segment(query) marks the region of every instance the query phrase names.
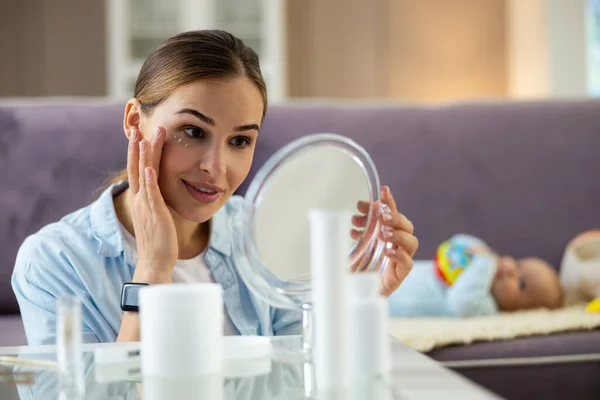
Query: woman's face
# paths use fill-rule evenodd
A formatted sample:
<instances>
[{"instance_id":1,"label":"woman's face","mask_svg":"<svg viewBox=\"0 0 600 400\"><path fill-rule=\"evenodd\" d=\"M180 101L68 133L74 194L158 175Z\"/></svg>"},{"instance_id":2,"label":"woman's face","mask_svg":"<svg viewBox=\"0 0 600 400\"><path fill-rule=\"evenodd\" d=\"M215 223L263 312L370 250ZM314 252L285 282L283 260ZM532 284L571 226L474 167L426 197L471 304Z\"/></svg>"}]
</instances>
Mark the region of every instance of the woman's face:
<instances>
[{"instance_id":1,"label":"woman's face","mask_svg":"<svg viewBox=\"0 0 600 400\"><path fill-rule=\"evenodd\" d=\"M165 127L166 135L160 164L158 182L166 204L184 219L199 223L206 222L222 207L248 175L251 165L263 113L263 101L260 91L248 77L237 77L226 80L210 81L198 81L179 88L148 115L141 114L140 129L145 139L150 140L157 126Z\"/></svg>"}]
</instances>

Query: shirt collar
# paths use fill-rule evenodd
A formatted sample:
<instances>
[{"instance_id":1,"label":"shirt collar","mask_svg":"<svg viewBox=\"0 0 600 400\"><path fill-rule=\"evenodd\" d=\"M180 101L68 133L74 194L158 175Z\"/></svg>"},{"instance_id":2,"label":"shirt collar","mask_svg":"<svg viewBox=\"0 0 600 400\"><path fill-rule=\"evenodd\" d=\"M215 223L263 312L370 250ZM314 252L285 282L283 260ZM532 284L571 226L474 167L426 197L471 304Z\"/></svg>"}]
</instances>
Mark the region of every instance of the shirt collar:
<instances>
[{"instance_id":1,"label":"shirt collar","mask_svg":"<svg viewBox=\"0 0 600 400\"><path fill-rule=\"evenodd\" d=\"M210 221L210 236L208 246L213 249L226 256L230 256L231 252L231 230L229 224L229 213L227 204L225 204L213 215Z\"/></svg>"},{"instance_id":2,"label":"shirt collar","mask_svg":"<svg viewBox=\"0 0 600 400\"><path fill-rule=\"evenodd\" d=\"M120 255L123 250L123 238L120 229L120 223L117 217L113 202L113 198L121 193L128 188L128 181L120 181L107 188L95 202L91 205L90 216L90 220L92 233L99 243L99 247L98 252L102 255L109 257L116 257Z\"/></svg>"},{"instance_id":3,"label":"shirt collar","mask_svg":"<svg viewBox=\"0 0 600 400\"><path fill-rule=\"evenodd\" d=\"M98 253L108 257L117 257L123 252L125 252L126 261L134 265L137 263L137 255L135 249L131 249L126 242L120 228L120 222L117 217L113 202L113 198L121 193L129 187L128 182L124 180L112 185L104 191L98 199L92 204L90 213L91 227L94 237L99 241L99 246ZM229 226L228 210L227 205L223 205L213 216L210 221L211 227L209 242L207 246L226 256L230 256L231 252L231 244L228 226Z\"/></svg>"}]
</instances>

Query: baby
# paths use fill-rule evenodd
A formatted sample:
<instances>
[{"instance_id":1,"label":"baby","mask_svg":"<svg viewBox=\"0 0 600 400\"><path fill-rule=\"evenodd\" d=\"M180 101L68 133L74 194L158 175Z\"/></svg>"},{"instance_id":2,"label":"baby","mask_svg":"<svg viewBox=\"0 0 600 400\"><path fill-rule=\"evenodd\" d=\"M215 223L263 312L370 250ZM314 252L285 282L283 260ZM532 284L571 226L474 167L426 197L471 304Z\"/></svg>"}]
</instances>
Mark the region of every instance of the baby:
<instances>
[{"instance_id":1,"label":"baby","mask_svg":"<svg viewBox=\"0 0 600 400\"><path fill-rule=\"evenodd\" d=\"M442 245L433 261L416 261L412 270L397 290L389 296L388 301L391 315L400 317L415 316L447 316L464 317L495 314L499 311L510 311L542 307L553 309L562 306L563 294L557 273L549 264L538 258L525 258L517 260L507 256L498 256L482 241L472 236L463 234L454 236Z\"/></svg>"}]
</instances>

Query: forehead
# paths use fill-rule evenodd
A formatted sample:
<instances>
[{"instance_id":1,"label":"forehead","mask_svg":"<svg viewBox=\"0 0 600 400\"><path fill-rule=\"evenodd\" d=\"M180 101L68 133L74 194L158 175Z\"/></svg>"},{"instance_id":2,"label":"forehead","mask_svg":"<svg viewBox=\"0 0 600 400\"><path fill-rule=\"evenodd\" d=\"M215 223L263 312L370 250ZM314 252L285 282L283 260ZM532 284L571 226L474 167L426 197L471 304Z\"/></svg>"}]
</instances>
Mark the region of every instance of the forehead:
<instances>
[{"instance_id":1,"label":"forehead","mask_svg":"<svg viewBox=\"0 0 600 400\"><path fill-rule=\"evenodd\" d=\"M559 283L555 272L551 266L544 261L539 259L524 259L520 261L522 272L527 281L526 289L527 297L533 302L539 303L543 299L554 295L555 291L559 289Z\"/></svg>"},{"instance_id":2,"label":"forehead","mask_svg":"<svg viewBox=\"0 0 600 400\"><path fill-rule=\"evenodd\" d=\"M259 123L263 113L263 98L259 90L253 82L247 77L235 77L223 80L200 80L177 88L160 106L165 112L174 113L184 108L190 108L198 111L212 118L219 124L219 119L225 122L229 120L239 121L243 124L252 123Z\"/></svg>"},{"instance_id":3,"label":"forehead","mask_svg":"<svg viewBox=\"0 0 600 400\"><path fill-rule=\"evenodd\" d=\"M541 276L553 276L554 272L553 268L546 262L540 259L536 258L525 258L518 261L523 274Z\"/></svg>"}]
</instances>

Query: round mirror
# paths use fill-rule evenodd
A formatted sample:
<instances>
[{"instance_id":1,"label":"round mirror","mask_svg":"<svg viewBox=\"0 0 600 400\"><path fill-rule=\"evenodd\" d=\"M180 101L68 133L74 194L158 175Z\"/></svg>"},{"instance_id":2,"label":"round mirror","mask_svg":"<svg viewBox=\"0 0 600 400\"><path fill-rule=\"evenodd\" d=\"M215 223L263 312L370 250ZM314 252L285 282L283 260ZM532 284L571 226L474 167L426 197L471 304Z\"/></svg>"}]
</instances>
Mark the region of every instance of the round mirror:
<instances>
[{"instance_id":1,"label":"round mirror","mask_svg":"<svg viewBox=\"0 0 600 400\"><path fill-rule=\"evenodd\" d=\"M311 282L310 245L308 212L312 209L322 209L348 211L350 215L360 216L363 222L348 251L349 267L352 271L378 271L385 267L387 260L384 255L385 244L378 239L379 225L378 213L382 208L379 202L379 179L374 164L366 151L352 140L336 134L317 134L304 137L289 144L272 156L258 172L249 187L245 197L245 207L234 219L236 245L240 275L252 292L274 307L295 309L310 302ZM362 201L366 206L361 213L357 204Z\"/></svg>"}]
</instances>

